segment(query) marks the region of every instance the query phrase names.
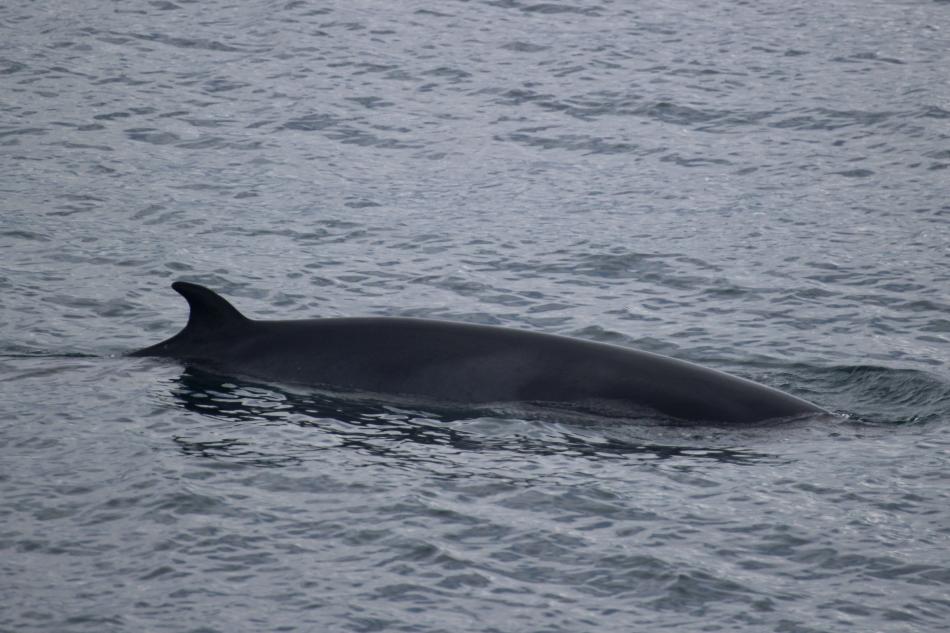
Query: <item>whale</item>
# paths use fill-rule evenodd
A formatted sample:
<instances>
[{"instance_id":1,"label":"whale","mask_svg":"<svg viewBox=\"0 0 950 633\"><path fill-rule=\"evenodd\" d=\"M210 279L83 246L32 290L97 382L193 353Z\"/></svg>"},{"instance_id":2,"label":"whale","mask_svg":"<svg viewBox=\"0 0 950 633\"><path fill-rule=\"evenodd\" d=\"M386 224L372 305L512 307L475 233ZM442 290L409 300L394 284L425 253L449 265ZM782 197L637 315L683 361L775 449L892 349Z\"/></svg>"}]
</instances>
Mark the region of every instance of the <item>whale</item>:
<instances>
[{"instance_id":1,"label":"whale","mask_svg":"<svg viewBox=\"0 0 950 633\"><path fill-rule=\"evenodd\" d=\"M753 381L682 360L622 346L541 332L444 320L395 317L342 317L293 320L257 320L249 318L213 290L191 282L177 281L171 285L189 304L189 317L182 331L159 343L130 353L134 356L167 358L221 375L349 393L370 394L380 398L468 406L533 405L575 408L634 419L649 417L699 423L748 424L826 414L826 410L806 400Z\"/></svg>"}]
</instances>

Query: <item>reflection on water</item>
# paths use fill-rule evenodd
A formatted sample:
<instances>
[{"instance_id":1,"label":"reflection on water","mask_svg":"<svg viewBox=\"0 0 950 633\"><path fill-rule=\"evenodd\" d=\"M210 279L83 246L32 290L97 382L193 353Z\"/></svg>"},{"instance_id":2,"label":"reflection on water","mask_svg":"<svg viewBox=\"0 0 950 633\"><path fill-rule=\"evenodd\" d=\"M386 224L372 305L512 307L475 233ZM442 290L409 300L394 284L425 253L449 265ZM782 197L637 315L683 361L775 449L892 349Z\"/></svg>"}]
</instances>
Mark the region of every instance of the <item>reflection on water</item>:
<instances>
[{"instance_id":1,"label":"reflection on water","mask_svg":"<svg viewBox=\"0 0 950 633\"><path fill-rule=\"evenodd\" d=\"M398 408L370 399L330 394L318 391L297 393L270 385L240 381L188 366L177 379L173 394L177 402L187 409L204 415L251 424L291 424L303 427L317 427L336 438L334 446L354 448L380 456L406 453L401 447L407 442L422 445L440 445L460 451L514 451L539 455L565 454L580 457L604 459L635 455L658 459L688 456L738 464L750 463L773 458L767 454L724 446L682 443L683 439L694 441L708 439L701 433L681 434L682 427L673 427L675 433L665 432L648 423L640 432L677 440L675 445L614 436L610 431L618 429L618 421L576 416L562 416L556 411L545 417L537 413L528 419L499 417L483 410L441 407L435 412ZM246 441L236 438L209 440L191 440L176 436L175 441L185 453L206 457L227 457L253 461L266 467L298 462L301 456L277 458L255 452ZM498 425L514 425L522 432L527 424L528 432L498 433ZM485 422L492 426L493 432L483 432Z\"/></svg>"}]
</instances>

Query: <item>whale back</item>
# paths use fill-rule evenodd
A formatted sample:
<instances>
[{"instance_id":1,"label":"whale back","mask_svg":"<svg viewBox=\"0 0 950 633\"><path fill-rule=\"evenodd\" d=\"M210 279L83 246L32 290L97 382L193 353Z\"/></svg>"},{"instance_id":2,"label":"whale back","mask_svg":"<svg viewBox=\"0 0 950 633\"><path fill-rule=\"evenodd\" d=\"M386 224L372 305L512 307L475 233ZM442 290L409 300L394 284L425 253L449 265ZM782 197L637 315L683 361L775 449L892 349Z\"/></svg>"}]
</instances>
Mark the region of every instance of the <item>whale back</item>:
<instances>
[{"instance_id":1,"label":"whale back","mask_svg":"<svg viewBox=\"0 0 950 633\"><path fill-rule=\"evenodd\" d=\"M588 402L640 418L647 409L675 419L706 422L748 423L825 412L819 407L781 391L709 368L644 351L556 335L492 326L396 317L369 317L292 320L250 320L215 292L195 284L177 281L172 287L186 299L191 309L186 327L170 339L131 355L173 358L226 375L392 397L478 405L504 403L564 403L583 408Z\"/></svg>"}]
</instances>

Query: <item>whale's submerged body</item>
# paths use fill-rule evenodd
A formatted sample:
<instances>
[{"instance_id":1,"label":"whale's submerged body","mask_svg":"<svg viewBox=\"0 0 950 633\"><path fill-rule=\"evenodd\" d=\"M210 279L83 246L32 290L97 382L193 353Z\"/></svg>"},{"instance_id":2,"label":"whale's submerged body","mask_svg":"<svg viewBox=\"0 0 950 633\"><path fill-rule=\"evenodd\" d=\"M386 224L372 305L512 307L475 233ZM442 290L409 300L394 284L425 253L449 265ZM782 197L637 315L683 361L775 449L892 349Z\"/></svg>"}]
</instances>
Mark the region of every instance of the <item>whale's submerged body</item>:
<instances>
[{"instance_id":1,"label":"whale's submerged body","mask_svg":"<svg viewBox=\"0 0 950 633\"><path fill-rule=\"evenodd\" d=\"M215 292L196 284L175 281L173 288L189 302L190 314L186 328L168 340L132 353L138 356L170 357L220 373L278 382L459 404L484 405L509 403L596 404L637 417L652 413L681 420L739 424L825 413L823 409L801 399L745 379L661 355L574 338L498 327L425 319L377 317L271 321L249 320Z\"/></svg>"}]
</instances>

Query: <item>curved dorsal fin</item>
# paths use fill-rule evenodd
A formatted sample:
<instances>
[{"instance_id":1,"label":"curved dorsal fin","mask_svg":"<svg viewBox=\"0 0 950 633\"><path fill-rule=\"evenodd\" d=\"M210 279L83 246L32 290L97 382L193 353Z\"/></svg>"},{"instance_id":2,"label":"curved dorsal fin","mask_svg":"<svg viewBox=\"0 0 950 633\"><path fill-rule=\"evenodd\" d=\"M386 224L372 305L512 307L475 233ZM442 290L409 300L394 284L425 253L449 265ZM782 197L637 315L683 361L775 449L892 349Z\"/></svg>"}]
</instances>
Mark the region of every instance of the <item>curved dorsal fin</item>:
<instances>
[{"instance_id":1,"label":"curved dorsal fin","mask_svg":"<svg viewBox=\"0 0 950 633\"><path fill-rule=\"evenodd\" d=\"M190 310L188 322L182 333L197 334L204 334L246 323L250 320L242 314L225 299L213 291L201 285L182 281L175 281L171 287L187 300Z\"/></svg>"},{"instance_id":2,"label":"curved dorsal fin","mask_svg":"<svg viewBox=\"0 0 950 633\"><path fill-rule=\"evenodd\" d=\"M212 290L197 284L181 281L177 281L172 284L173 289L180 293L188 302L190 310L187 324L178 334L160 343L131 353L132 356L160 356L186 358L201 354L202 347L219 335L232 336L253 322L243 315L227 301Z\"/></svg>"}]
</instances>

